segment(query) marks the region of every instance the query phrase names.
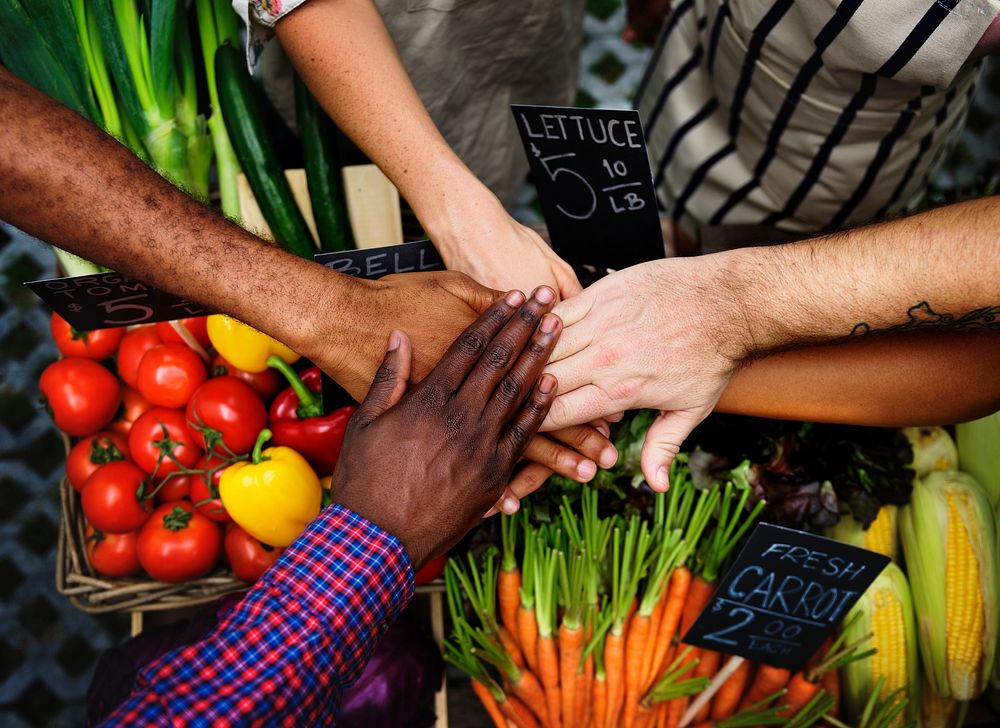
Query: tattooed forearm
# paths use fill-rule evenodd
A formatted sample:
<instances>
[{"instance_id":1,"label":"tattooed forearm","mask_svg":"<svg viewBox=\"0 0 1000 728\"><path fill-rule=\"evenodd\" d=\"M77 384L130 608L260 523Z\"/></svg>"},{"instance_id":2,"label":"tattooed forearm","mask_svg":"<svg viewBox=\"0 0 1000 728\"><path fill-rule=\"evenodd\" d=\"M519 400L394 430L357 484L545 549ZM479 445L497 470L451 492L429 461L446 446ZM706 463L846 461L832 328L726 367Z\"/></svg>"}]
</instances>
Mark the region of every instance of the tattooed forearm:
<instances>
[{"instance_id":1,"label":"tattooed forearm","mask_svg":"<svg viewBox=\"0 0 1000 728\"><path fill-rule=\"evenodd\" d=\"M952 330L973 329L989 329L1000 330L1000 305L996 305L979 308L962 314L942 313L936 312L927 301L922 301L907 310L907 320L901 323L887 326L873 326L866 322L859 322L851 330L851 336L859 336L872 333L919 329L939 328Z\"/></svg>"}]
</instances>

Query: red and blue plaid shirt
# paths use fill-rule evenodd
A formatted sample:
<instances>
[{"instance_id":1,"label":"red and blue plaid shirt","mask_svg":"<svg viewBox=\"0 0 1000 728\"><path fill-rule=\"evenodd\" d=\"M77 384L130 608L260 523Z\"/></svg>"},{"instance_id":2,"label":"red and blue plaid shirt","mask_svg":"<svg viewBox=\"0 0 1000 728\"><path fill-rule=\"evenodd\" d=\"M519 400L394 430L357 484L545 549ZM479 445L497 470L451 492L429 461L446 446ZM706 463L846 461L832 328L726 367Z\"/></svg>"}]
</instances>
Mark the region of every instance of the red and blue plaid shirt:
<instances>
[{"instance_id":1,"label":"red and blue plaid shirt","mask_svg":"<svg viewBox=\"0 0 1000 728\"><path fill-rule=\"evenodd\" d=\"M414 577L408 557L397 539L349 510L335 505L328 507L283 554L239 604L202 641L173 650L144 668L139 674L131 697L110 716L107 724L156 726L257 724L299 726L335 723L342 691L359 677L378 639L413 597Z\"/></svg>"}]
</instances>

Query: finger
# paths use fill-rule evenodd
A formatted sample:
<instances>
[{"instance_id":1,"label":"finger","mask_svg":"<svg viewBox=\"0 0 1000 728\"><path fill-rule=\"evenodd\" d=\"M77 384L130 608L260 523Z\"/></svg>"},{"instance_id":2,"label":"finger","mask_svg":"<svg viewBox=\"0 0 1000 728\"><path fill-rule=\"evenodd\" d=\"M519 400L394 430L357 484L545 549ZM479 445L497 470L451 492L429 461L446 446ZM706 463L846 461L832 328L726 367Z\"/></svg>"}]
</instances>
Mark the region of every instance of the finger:
<instances>
[{"instance_id":1,"label":"finger","mask_svg":"<svg viewBox=\"0 0 1000 728\"><path fill-rule=\"evenodd\" d=\"M522 498L536 491L546 482L553 472L549 467L533 462L528 462L514 475L505 492L505 497L512 497L518 501Z\"/></svg>"},{"instance_id":2,"label":"finger","mask_svg":"<svg viewBox=\"0 0 1000 728\"><path fill-rule=\"evenodd\" d=\"M538 323L554 304L556 299L555 291L547 286L540 286L498 333L487 344L483 354L466 379L461 389L462 395L474 403L481 403L481 408L485 408L496 388L512 368L520 364L528 352L544 347L544 358L539 354L534 355L542 364L528 382L528 386L536 380L554 344L559 319L548 317L544 329ZM515 400L508 413L513 411L522 402ZM525 348L532 336L534 338L526 353Z\"/></svg>"},{"instance_id":3,"label":"finger","mask_svg":"<svg viewBox=\"0 0 1000 728\"><path fill-rule=\"evenodd\" d=\"M607 415L621 409L621 405L610 400L605 391L593 384L589 384L571 391L560 393L553 404L548 417L541 427L542 431L549 432L584 423Z\"/></svg>"},{"instance_id":4,"label":"finger","mask_svg":"<svg viewBox=\"0 0 1000 728\"><path fill-rule=\"evenodd\" d=\"M555 269L556 280L559 288L559 295L562 300L568 299L580 293L583 289L575 273L571 267L567 265L565 266L557 266Z\"/></svg>"},{"instance_id":5,"label":"finger","mask_svg":"<svg viewBox=\"0 0 1000 728\"><path fill-rule=\"evenodd\" d=\"M419 385L422 390L432 389L438 391L444 400L460 387L469 372L478 361L488 344L513 316L524 301L524 294L517 290L508 292L503 298L496 301L452 343L437 365Z\"/></svg>"},{"instance_id":6,"label":"finger","mask_svg":"<svg viewBox=\"0 0 1000 728\"><path fill-rule=\"evenodd\" d=\"M464 301L479 314L484 313L491 305L504 296L504 292L495 290L482 285L466 275L462 274L460 278L456 276L450 276L441 280L443 287Z\"/></svg>"},{"instance_id":7,"label":"finger","mask_svg":"<svg viewBox=\"0 0 1000 728\"><path fill-rule=\"evenodd\" d=\"M616 423L621 421L624 417L624 411L620 411L612 414L606 415L604 419L611 423Z\"/></svg>"},{"instance_id":8,"label":"finger","mask_svg":"<svg viewBox=\"0 0 1000 728\"><path fill-rule=\"evenodd\" d=\"M517 462L537 432L539 427L544 420L555 397L557 384L555 378L545 373L539 378L526 401L510 422L498 445L498 451L506 462L513 464ZM596 474L596 465L591 461L587 461L593 466L594 474Z\"/></svg>"},{"instance_id":9,"label":"finger","mask_svg":"<svg viewBox=\"0 0 1000 728\"><path fill-rule=\"evenodd\" d=\"M610 438L610 422L603 418L599 418L590 422L589 425L598 431L606 438Z\"/></svg>"},{"instance_id":10,"label":"finger","mask_svg":"<svg viewBox=\"0 0 1000 728\"><path fill-rule=\"evenodd\" d=\"M551 432L549 436L571 447L582 455L596 462L603 468L609 468L613 467L618 457L618 452L614 445L600 431L589 425L577 425Z\"/></svg>"},{"instance_id":11,"label":"finger","mask_svg":"<svg viewBox=\"0 0 1000 728\"><path fill-rule=\"evenodd\" d=\"M561 330L561 323L558 318L551 314L545 314L528 344L519 350L517 361L495 386L483 410L483 419L488 422L495 422L499 426L509 422L514 413L523 405L532 387L541 375Z\"/></svg>"},{"instance_id":12,"label":"finger","mask_svg":"<svg viewBox=\"0 0 1000 728\"><path fill-rule=\"evenodd\" d=\"M693 410L662 412L654 421L646 434L641 453L641 467L647 482L655 491L664 492L669 488L669 468L688 435L707 413Z\"/></svg>"},{"instance_id":13,"label":"finger","mask_svg":"<svg viewBox=\"0 0 1000 728\"><path fill-rule=\"evenodd\" d=\"M363 427L371 422L399 401L406 390L411 368L411 342L406 334L397 330L393 330L388 340L386 353L366 396L353 418L356 424Z\"/></svg>"}]
</instances>

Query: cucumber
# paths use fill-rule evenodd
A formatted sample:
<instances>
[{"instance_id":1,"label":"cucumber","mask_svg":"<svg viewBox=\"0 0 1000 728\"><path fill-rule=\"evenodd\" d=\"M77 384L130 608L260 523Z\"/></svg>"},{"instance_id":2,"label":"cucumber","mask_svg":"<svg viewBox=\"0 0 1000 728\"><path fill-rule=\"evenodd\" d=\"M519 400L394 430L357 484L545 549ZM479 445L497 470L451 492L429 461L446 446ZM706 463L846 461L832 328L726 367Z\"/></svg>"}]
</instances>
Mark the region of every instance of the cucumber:
<instances>
[{"instance_id":1,"label":"cucumber","mask_svg":"<svg viewBox=\"0 0 1000 728\"><path fill-rule=\"evenodd\" d=\"M322 250L329 252L353 249L355 245L347 211L335 138L336 128L296 73L295 78L295 96L298 130L304 158L308 189L314 218Z\"/></svg>"},{"instance_id":2,"label":"cucumber","mask_svg":"<svg viewBox=\"0 0 1000 728\"><path fill-rule=\"evenodd\" d=\"M311 260L317 251L303 215L297 206L272 144L263 127L252 80L247 69L245 56L231 44L224 43L217 49L214 60L219 104L232 145L264 217L277 243L287 251Z\"/></svg>"}]
</instances>

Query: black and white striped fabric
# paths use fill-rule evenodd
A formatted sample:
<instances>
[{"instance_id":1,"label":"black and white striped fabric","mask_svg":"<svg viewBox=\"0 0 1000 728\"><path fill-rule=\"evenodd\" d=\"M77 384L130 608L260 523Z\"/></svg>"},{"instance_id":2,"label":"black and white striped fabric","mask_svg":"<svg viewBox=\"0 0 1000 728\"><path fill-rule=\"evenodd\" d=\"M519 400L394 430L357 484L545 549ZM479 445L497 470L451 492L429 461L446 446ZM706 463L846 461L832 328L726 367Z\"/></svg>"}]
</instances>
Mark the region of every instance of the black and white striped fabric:
<instances>
[{"instance_id":1,"label":"black and white striped fabric","mask_svg":"<svg viewBox=\"0 0 1000 728\"><path fill-rule=\"evenodd\" d=\"M767 225L803 232L837 228L890 215L917 202L938 162L961 128L983 64L967 62L969 55L1000 10L1000 0L677 0L666 22L637 95L660 203L692 234L698 225Z\"/></svg>"}]
</instances>

